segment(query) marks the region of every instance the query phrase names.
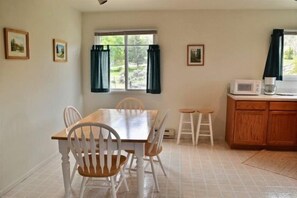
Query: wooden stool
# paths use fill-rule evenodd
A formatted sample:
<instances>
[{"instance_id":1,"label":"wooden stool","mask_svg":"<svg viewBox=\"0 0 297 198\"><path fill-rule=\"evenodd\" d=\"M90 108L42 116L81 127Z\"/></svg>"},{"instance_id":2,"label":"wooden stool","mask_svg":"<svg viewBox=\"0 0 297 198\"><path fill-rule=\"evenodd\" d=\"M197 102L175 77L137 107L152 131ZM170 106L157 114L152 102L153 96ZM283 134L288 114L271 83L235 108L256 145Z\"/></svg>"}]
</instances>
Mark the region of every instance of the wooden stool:
<instances>
[{"instance_id":1,"label":"wooden stool","mask_svg":"<svg viewBox=\"0 0 297 198\"><path fill-rule=\"evenodd\" d=\"M180 136L183 134L192 135L192 139L193 145L195 145L195 141L194 132L195 134L194 128L193 115L195 112L195 110L193 109L179 109L180 115L179 129L178 131L177 144L181 143L180 142ZM190 124L190 130L186 128L183 128L184 123L185 124ZM189 115L189 120L184 117L185 115Z\"/></svg>"},{"instance_id":2,"label":"wooden stool","mask_svg":"<svg viewBox=\"0 0 297 198\"><path fill-rule=\"evenodd\" d=\"M206 110L208 109L201 110L200 109L196 111L199 113L199 114L197 126L196 139L196 144L198 144L198 142L199 136L203 136L210 137L211 144L213 147L213 136L212 121L211 114L215 111L211 110ZM209 130L201 130L201 125L208 126ZM208 116L208 119L204 122L202 122L203 115L204 116Z\"/></svg>"}]
</instances>

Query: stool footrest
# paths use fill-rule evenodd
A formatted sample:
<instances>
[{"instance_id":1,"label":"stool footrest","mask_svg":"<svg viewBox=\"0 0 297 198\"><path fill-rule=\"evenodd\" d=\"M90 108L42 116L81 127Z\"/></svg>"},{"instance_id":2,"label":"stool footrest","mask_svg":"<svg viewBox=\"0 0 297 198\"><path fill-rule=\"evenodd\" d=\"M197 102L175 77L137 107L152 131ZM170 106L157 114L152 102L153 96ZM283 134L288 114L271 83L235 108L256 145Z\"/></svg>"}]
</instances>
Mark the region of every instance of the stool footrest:
<instances>
[{"instance_id":1,"label":"stool footrest","mask_svg":"<svg viewBox=\"0 0 297 198\"><path fill-rule=\"evenodd\" d=\"M201 130L200 129L199 134L210 134L210 131L208 130Z\"/></svg>"},{"instance_id":2,"label":"stool footrest","mask_svg":"<svg viewBox=\"0 0 297 198\"><path fill-rule=\"evenodd\" d=\"M206 134L199 134L199 136L211 137L210 136L212 135Z\"/></svg>"},{"instance_id":3,"label":"stool footrest","mask_svg":"<svg viewBox=\"0 0 297 198\"><path fill-rule=\"evenodd\" d=\"M192 132L183 132L182 130L181 134L188 134L192 135Z\"/></svg>"},{"instance_id":4,"label":"stool footrest","mask_svg":"<svg viewBox=\"0 0 297 198\"><path fill-rule=\"evenodd\" d=\"M200 125L210 125L210 123L200 123Z\"/></svg>"}]
</instances>

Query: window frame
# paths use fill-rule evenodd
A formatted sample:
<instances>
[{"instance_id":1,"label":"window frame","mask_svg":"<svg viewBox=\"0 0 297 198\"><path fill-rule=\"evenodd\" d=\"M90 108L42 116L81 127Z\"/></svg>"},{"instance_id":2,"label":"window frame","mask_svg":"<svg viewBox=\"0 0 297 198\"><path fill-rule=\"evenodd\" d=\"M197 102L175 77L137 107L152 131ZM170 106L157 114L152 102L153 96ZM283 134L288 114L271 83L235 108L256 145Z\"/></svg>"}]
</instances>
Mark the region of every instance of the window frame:
<instances>
[{"instance_id":1,"label":"window frame","mask_svg":"<svg viewBox=\"0 0 297 198\"><path fill-rule=\"evenodd\" d=\"M283 73L283 81L297 81L297 74L295 75L284 75ZM284 33L284 37L287 35L296 35L297 37L297 30L285 30ZM283 56L284 56L284 50L283 52ZM281 58L283 59L283 57Z\"/></svg>"},{"instance_id":2,"label":"window frame","mask_svg":"<svg viewBox=\"0 0 297 198\"><path fill-rule=\"evenodd\" d=\"M128 47L131 46L146 46L153 45L157 43L157 30L151 29L147 29L149 30L110 30L100 31L96 31L94 35L94 45L101 45L100 42L100 37L103 36L124 36L124 45L108 45L111 46L122 46L124 47L125 59L124 68L125 66L125 74L124 72L125 78L125 85L124 89L122 89L110 88L110 92L143 92L147 89L146 88L142 89L133 89L129 88L128 83L128 69L129 65L128 56ZM129 45L128 42L128 36L135 35L146 35L149 34L153 36L153 42L152 44L144 45Z\"/></svg>"}]
</instances>

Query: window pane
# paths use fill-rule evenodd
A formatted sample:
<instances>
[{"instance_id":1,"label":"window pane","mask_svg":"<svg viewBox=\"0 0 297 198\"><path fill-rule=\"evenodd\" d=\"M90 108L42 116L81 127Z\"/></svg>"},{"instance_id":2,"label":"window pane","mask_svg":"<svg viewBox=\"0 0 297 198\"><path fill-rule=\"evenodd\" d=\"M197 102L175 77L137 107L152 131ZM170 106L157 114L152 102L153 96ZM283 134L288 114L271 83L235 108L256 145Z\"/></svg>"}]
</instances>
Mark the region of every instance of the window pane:
<instances>
[{"instance_id":1,"label":"window pane","mask_svg":"<svg viewBox=\"0 0 297 198\"><path fill-rule=\"evenodd\" d=\"M111 89L125 89L125 50L124 46L110 46L110 75Z\"/></svg>"},{"instance_id":2,"label":"window pane","mask_svg":"<svg viewBox=\"0 0 297 198\"><path fill-rule=\"evenodd\" d=\"M283 64L283 75L297 75L297 35L284 35L284 45Z\"/></svg>"},{"instance_id":3,"label":"window pane","mask_svg":"<svg viewBox=\"0 0 297 198\"><path fill-rule=\"evenodd\" d=\"M147 63L147 54L148 46L128 46L128 89L145 89L146 87L146 83Z\"/></svg>"},{"instance_id":4,"label":"window pane","mask_svg":"<svg viewBox=\"0 0 297 198\"><path fill-rule=\"evenodd\" d=\"M118 36L100 36L100 44L103 45L124 45L124 36L122 35Z\"/></svg>"},{"instance_id":5,"label":"window pane","mask_svg":"<svg viewBox=\"0 0 297 198\"><path fill-rule=\"evenodd\" d=\"M148 34L146 35L128 35L128 45L148 45L153 44L153 36L152 34Z\"/></svg>"},{"instance_id":6,"label":"window pane","mask_svg":"<svg viewBox=\"0 0 297 198\"><path fill-rule=\"evenodd\" d=\"M111 89L118 89L123 90L127 89L132 90L142 90L146 89L147 62L147 50L149 45L154 43L154 34L140 34L136 34L128 35L97 35L94 40L95 44L106 45L110 45L110 77Z\"/></svg>"}]
</instances>

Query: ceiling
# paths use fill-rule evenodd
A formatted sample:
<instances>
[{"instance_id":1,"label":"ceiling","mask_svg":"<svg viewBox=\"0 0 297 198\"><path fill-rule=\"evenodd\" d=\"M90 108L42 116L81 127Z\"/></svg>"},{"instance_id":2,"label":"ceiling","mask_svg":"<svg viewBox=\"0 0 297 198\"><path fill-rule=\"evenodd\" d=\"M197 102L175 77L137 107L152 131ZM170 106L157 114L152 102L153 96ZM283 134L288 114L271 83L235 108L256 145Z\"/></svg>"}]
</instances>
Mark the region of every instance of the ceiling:
<instances>
[{"instance_id":1,"label":"ceiling","mask_svg":"<svg viewBox=\"0 0 297 198\"><path fill-rule=\"evenodd\" d=\"M142 11L165 10L190 10L213 9L227 9L231 10L236 9L292 9L297 10L297 0L108 0L104 5L99 5L98 0L63 0L68 4L78 10L83 12L106 11Z\"/></svg>"}]
</instances>

